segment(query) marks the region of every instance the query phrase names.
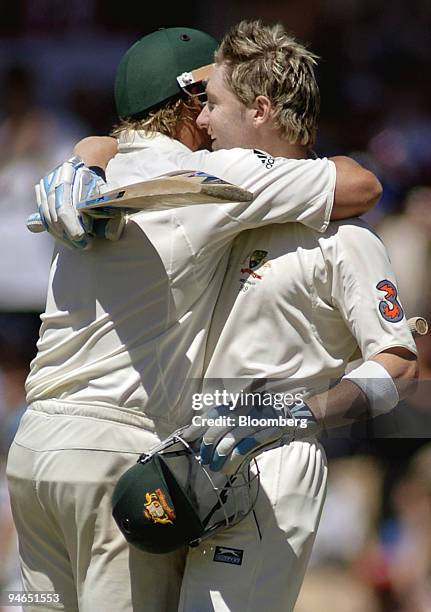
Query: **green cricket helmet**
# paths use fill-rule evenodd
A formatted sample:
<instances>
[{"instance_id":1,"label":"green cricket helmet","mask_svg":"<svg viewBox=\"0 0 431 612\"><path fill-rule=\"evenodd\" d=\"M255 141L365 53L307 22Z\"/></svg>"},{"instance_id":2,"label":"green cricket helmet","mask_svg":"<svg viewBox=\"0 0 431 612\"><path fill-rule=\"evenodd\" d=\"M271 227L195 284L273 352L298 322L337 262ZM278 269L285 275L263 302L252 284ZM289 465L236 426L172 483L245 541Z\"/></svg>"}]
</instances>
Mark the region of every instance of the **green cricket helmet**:
<instances>
[{"instance_id":1,"label":"green cricket helmet","mask_svg":"<svg viewBox=\"0 0 431 612\"><path fill-rule=\"evenodd\" d=\"M136 42L125 54L121 60L117 69L115 83L115 99L118 116L122 119L130 117L135 118L144 117L150 110L155 110L170 100L181 96L181 91L194 94L190 89L194 83L199 82L205 77L201 74L194 76L193 71L213 64L215 51L219 43L212 37L201 31L189 28L176 27L162 29L145 36Z\"/></svg>"},{"instance_id":2,"label":"green cricket helmet","mask_svg":"<svg viewBox=\"0 0 431 612\"><path fill-rule=\"evenodd\" d=\"M181 429L139 458L138 462L123 473L113 490L112 503L113 517L126 540L134 546L147 552L161 554L174 551L184 546L194 546L220 529L229 527L239 522L252 510L259 490L258 470L253 473L249 465L242 471L228 478L222 475L207 471L200 463L198 456L191 446L181 438Z\"/></svg>"}]
</instances>

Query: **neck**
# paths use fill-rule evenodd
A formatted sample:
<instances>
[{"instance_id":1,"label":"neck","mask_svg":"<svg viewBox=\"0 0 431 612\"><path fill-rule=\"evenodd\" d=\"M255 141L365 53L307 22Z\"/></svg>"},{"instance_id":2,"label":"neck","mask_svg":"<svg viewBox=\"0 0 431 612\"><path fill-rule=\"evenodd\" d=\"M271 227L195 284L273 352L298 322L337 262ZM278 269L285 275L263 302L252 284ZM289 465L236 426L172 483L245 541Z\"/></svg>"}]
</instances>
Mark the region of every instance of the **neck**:
<instances>
[{"instance_id":1,"label":"neck","mask_svg":"<svg viewBox=\"0 0 431 612\"><path fill-rule=\"evenodd\" d=\"M274 129L269 132L263 135L260 139L260 144L257 148L262 149L269 153L275 157L281 157L301 159L309 157L307 147L297 144L291 144L280 136Z\"/></svg>"}]
</instances>

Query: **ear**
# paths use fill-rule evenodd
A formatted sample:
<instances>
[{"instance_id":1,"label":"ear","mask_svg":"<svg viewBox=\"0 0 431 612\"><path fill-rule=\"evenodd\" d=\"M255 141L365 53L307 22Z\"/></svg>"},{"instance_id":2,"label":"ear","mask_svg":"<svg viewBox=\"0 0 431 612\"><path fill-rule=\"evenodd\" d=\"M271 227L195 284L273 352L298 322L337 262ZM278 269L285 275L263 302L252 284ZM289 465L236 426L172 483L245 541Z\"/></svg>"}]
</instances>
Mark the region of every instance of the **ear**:
<instances>
[{"instance_id":1,"label":"ear","mask_svg":"<svg viewBox=\"0 0 431 612\"><path fill-rule=\"evenodd\" d=\"M263 124L268 122L271 118L272 104L269 98L263 95L258 95L253 104L254 113L253 118L253 122L256 127Z\"/></svg>"}]
</instances>

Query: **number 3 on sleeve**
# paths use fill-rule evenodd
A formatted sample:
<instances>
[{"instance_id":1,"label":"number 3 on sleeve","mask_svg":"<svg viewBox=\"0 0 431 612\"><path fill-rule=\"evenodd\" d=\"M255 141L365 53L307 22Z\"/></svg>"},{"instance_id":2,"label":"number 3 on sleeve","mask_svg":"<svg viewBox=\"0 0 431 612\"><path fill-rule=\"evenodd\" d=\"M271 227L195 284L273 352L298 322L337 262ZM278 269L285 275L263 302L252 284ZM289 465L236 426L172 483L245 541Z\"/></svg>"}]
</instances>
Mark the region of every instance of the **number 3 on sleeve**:
<instances>
[{"instance_id":1,"label":"number 3 on sleeve","mask_svg":"<svg viewBox=\"0 0 431 612\"><path fill-rule=\"evenodd\" d=\"M376 286L377 289L386 293L379 304L379 309L380 313L385 320L394 323L401 321L405 315L401 305L397 299L398 294L397 289L391 281L385 279L379 282Z\"/></svg>"}]
</instances>

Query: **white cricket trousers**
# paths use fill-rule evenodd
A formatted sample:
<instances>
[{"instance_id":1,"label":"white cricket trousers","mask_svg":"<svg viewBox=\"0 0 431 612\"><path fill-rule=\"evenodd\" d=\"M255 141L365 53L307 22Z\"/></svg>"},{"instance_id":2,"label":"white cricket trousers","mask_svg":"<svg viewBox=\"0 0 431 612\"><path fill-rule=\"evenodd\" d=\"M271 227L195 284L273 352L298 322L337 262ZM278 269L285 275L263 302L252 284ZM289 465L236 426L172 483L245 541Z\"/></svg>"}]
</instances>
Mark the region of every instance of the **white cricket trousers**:
<instances>
[{"instance_id":1,"label":"white cricket trousers","mask_svg":"<svg viewBox=\"0 0 431 612\"><path fill-rule=\"evenodd\" d=\"M18 533L22 577L25 590L58 593L63 603L25 607L25 612L49 612L56 609L71 612L260 612L292 612L302 583L324 502L327 470L323 450L314 442L298 442L263 453L258 459L261 481L259 497L254 512L233 528L223 531L195 548L162 555L148 554L128 545L114 522L111 512L111 493L120 475L136 462L139 455L170 433L167 428L149 431L139 426L139 419L119 410L66 405L56 402L40 402L30 407L23 416L9 454L7 471L13 514Z\"/></svg>"}]
</instances>

